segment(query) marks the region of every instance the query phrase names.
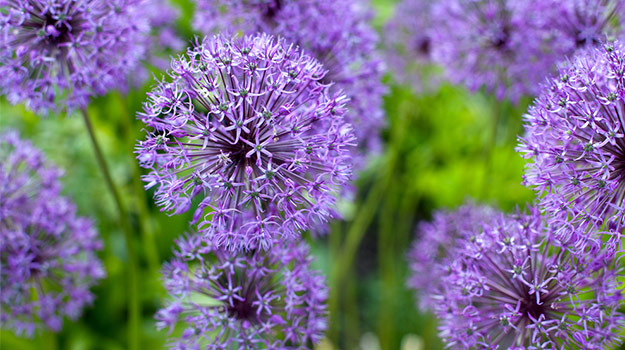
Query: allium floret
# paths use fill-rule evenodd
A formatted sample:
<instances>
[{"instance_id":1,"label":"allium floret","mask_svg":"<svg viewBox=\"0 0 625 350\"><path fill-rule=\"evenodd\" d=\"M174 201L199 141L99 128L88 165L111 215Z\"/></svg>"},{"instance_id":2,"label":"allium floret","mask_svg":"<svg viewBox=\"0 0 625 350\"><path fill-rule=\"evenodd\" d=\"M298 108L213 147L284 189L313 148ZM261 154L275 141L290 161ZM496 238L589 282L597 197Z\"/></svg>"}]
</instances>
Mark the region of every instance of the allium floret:
<instances>
[{"instance_id":1,"label":"allium floret","mask_svg":"<svg viewBox=\"0 0 625 350\"><path fill-rule=\"evenodd\" d=\"M32 110L41 111L82 108L86 105L90 97L104 94L113 88L124 91L128 88L128 78L140 68L140 60L145 58L150 26L146 16L141 15L145 0L89 0L85 1L65 0L0 0L0 77L0 92L6 95L11 103L26 103Z\"/></svg>"},{"instance_id":2,"label":"allium floret","mask_svg":"<svg viewBox=\"0 0 625 350\"><path fill-rule=\"evenodd\" d=\"M206 39L188 52L188 56L172 61L171 82L162 81L149 95L149 99L139 116L149 127L148 138L137 146L141 165L152 170L144 178L147 188L155 187L157 204L176 215L196 206L193 222L199 222L200 232L219 246L234 250L240 249L269 248L276 238L287 240L298 236L299 232L319 223L324 223L333 215L336 195L351 176L350 148L355 143L351 128L343 119L346 97L340 93L331 95L329 87L321 82L326 71L316 60L302 53L294 46L265 35L229 39L219 36Z\"/></svg>"},{"instance_id":3,"label":"allium floret","mask_svg":"<svg viewBox=\"0 0 625 350\"><path fill-rule=\"evenodd\" d=\"M474 91L483 88L501 100L505 99L515 102L522 96L535 94L538 90L537 86L554 68L555 63L561 59L560 51L553 46L555 37L550 29L546 28L543 3L529 0L443 0L436 3L432 10L432 18L436 19L433 30L432 57L434 61L444 67L446 76L452 83L461 84Z\"/></svg>"},{"instance_id":4,"label":"allium floret","mask_svg":"<svg viewBox=\"0 0 625 350\"><path fill-rule=\"evenodd\" d=\"M197 8L194 19L194 26L199 33L241 32L248 34L262 32L283 37L289 42L297 45L307 54L317 58L328 72L321 80L324 84L334 83L331 92L344 91L350 100L347 105L348 111L345 116L346 120L353 125L359 144L360 151L356 153L355 162L358 170L366 165L366 157L380 152L381 148L380 130L385 126L382 97L388 89L381 82L385 70L380 56L376 49L379 39L371 23L372 15L368 1L364 0L221 0L196 0Z\"/></svg>"},{"instance_id":5,"label":"allium floret","mask_svg":"<svg viewBox=\"0 0 625 350\"><path fill-rule=\"evenodd\" d=\"M416 238L409 251L407 257L411 273L407 283L408 287L415 290L417 300L422 311L432 311L436 302L431 297L441 290L441 279L447 271L445 267L451 258L448 252L454 249L457 240L469 233L479 232L483 222L494 216L497 212L492 208L468 203L452 211L441 211L435 212L431 221L419 223Z\"/></svg>"},{"instance_id":6,"label":"allium floret","mask_svg":"<svg viewBox=\"0 0 625 350\"><path fill-rule=\"evenodd\" d=\"M157 327L173 330L177 325L185 328L179 338L171 339L170 349L311 349L321 338L326 328L326 308L327 290L324 279L320 274L310 268L311 259L306 243L277 243L270 251L256 250L236 253L220 250L197 234L193 234L179 240L175 259L164 266L165 284L173 300L156 314Z\"/></svg>"},{"instance_id":7,"label":"allium floret","mask_svg":"<svg viewBox=\"0 0 625 350\"><path fill-rule=\"evenodd\" d=\"M578 241L580 246L589 241L604 241L607 250L613 252L622 250L621 235L625 218L625 138L624 121L625 81L623 75L625 68L625 53L621 44L616 43L597 49L586 50L561 67L558 76L552 78L543 87L543 91L525 116L525 136L520 139L519 152L532 161L526 166L525 183L539 192L541 209L548 213L552 224L561 228L557 230L558 238L573 244ZM595 232L603 233L609 237L602 237Z\"/></svg>"},{"instance_id":8,"label":"allium floret","mask_svg":"<svg viewBox=\"0 0 625 350\"><path fill-rule=\"evenodd\" d=\"M450 348L459 349L607 349L621 343L624 318L618 310L624 299L617 278L620 268L610 269L616 264L599 251L598 246L587 246L584 254L576 255L554 237L552 228L548 227L537 209L532 207L529 213L502 214L483 222L480 231L466 232L456 243L451 263L443 265L447 272L440 284L445 287L435 296L438 300L436 313L440 320L440 334Z\"/></svg>"},{"instance_id":9,"label":"allium floret","mask_svg":"<svg viewBox=\"0 0 625 350\"><path fill-rule=\"evenodd\" d=\"M102 250L102 244L90 220L76 215L75 205L67 198L60 195L61 186L59 179L61 172L48 164L43 154L28 142L20 139L16 132L8 131L0 134L0 321L2 328L10 329L21 335L32 336L36 329L45 327L54 331L60 331L65 316L76 320L84 307L92 303L94 298L89 289L104 277L104 271L95 251Z\"/></svg>"}]
</instances>

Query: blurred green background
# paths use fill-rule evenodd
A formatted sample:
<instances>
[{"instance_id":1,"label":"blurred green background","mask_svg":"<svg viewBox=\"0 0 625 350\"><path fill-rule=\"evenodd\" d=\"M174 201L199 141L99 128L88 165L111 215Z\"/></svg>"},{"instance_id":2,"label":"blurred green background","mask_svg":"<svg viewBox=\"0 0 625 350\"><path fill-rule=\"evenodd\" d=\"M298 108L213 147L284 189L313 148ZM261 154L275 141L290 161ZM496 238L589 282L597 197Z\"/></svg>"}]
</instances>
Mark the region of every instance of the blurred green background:
<instances>
[{"instance_id":1,"label":"blurred green background","mask_svg":"<svg viewBox=\"0 0 625 350\"><path fill-rule=\"evenodd\" d=\"M331 234L318 240L307 238L313 247L317 267L326 273L331 289L329 330L319 349L442 349L442 343L436 338L436 322L430 315L420 314L416 309L413 293L405 287L407 268L405 253L413 238L416 222L429 219L433 210L458 206L468 199L491 204L508 211L533 200L533 192L520 185L524 161L515 153L516 135L522 132L521 117L530 101L526 99L515 106L495 103L493 98L484 94L471 94L461 88L443 84L440 90L418 95L408 87L395 85L390 75L385 79L391 91L384 101L388 117L387 129L383 133L387 148L356 180L358 195L354 202L343 205L345 220L332 223ZM97 166L83 120L77 116L54 115L42 118L18 106L14 107L1 100L0 105L0 129L14 128L44 151L53 162L65 170L64 193L76 202L80 214L94 218L106 246L100 255L107 270L107 278L94 289L96 301L77 322L66 321L60 334L44 333L32 340L19 338L7 331L0 331L0 348L4 350L127 349L127 256L123 234L119 226L116 208ZM165 349L167 333L156 331L153 316L167 296L160 280L160 264L171 257L172 241L185 231L192 212L170 217L155 207L150 192L144 192L140 178L142 172L135 161L133 149L137 139L143 139L142 125L135 118L151 82L125 96L115 93L94 100L89 109L98 137L131 216L132 224L138 234L134 237L140 264L139 285L142 310L141 349ZM190 20L193 8L189 0L176 0L182 11L178 29L185 37L191 38ZM394 2L377 0L375 25L380 30L392 14Z\"/></svg>"}]
</instances>

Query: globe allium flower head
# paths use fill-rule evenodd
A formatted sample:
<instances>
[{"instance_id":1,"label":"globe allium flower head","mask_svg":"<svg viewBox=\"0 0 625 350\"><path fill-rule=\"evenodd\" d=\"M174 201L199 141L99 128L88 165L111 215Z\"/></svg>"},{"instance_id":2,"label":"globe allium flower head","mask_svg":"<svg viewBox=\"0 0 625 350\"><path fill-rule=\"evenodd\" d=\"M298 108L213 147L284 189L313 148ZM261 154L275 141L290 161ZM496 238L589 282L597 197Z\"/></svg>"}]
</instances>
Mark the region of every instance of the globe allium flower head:
<instances>
[{"instance_id":1,"label":"globe allium flower head","mask_svg":"<svg viewBox=\"0 0 625 350\"><path fill-rule=\"evenodd\" d=\"M433 65L432 56L433 25L432 8L434 1L430 0L403 0L396 6L394 15L385 28L385 40L387 49L386 60L393 71L398 83L411 85L416 91L430 91L437 87L440 82L439 74Z\"/></svg>"},{"instance_id":2,"label":"globe allium flower head","mask_svg":"<svg viewBox=\"0 0 625 350\"><path fill-rule=\"evenodd\" d=\"M424 311L433 311L436 301L431 297L441 290L441 278L445 273L445 267L450 258L449 251L453 249L456 241L468 233L480 232L482 223L497 214L494 209L469 203L453 211L441 211L435 212L431 222L423 222L419 224L417 236L408 253L407 257L411 273L407 283L409 287L415 290L420 309Z\"/></svg>"},{"instance_id":3,"label":"globe allium flower head","mask_svg":"<svg viewBox=\"0 0 625 350\"><path fill-rule=\"evenodd\" d=\"M568 54L570 55L578 49L593 46L601 46L607 37L622 37L622 32L621 27L625 18L625 1L621 0L596 0L592 1L584 0L573 0L569 1L553 1L553 18L549 24L559 31L569 47Z\"/></svg>"},{"instance_id":4,"label":"globe allium flower head","mask_svg":"<svg viewBox=\"0 0 625 350\"><path fill-rule=\"evenodd\" d=\"M432 10L432 18L437 19L433 29L432 54L433 60L445 68L447 77L454 83L464 85L473 91L483 88L501 100L506 99L515 102L522 96L535 94L537 86L554 67L555 63L561 59L559 46L553 42L556 36L546 29L543 3L527 0L443 0L435 4Z\"/></svg>"},{"instance_id":5,"label":"globe allium flower head","mask_svg":"<svg viewBox=\"0 0 625 350\"><path fill-rule=\"evenodd\" d=\"M178 53L185 49L185 43L179 36L175 29L175 23L178 19L180 15L179 9L172 6L168 0L151 0L146 2L142 9L144 15L148 20L151 30L151 35L146 37L149 41L146 46L151 52L147 55L151 63L160 69L165 70L169 68L169 56L173 53Z\"/></svg>"},{"instance_id":6,"label":"globe allium flower head","mask_svg":"<svg viewBox=\"0 0 625 350\"><path fill-rule=\"evenodd\" d=\"M194 28L201 33L240 32L248 34L263 32L283 37L289 42L296 44L306 53L318 59L328 72L321 80L327 84L333 81L332 92L344 91L350 100L347 105L348 111L344 118L353 125L359 144L360 152L356 153L355 162L358 169L366 165L365 156L377 153L381 150L380 130L384 125L384 113L382 109L382 96L388 91L381 81L385 69L377 51L378 37L371 24L371 12L366 1L338 0L255 0L251 1L233 0L196 0L197 8L194 19Z\"/></svg>"},{"instance_id":7,"label":"globe allium flower head","mask_svg":"<svg viewBox=\"0 0 625 350\"><path fill-rule=\"evenodd\" d=\"M501 215L483 222L482 230L474 233L465 232L456 244L453 262L445 266L447 273L441 284L445 288L436 297L440 300L435 310L440 320L440 334L451 349L607 349L621 342L624 318L618 309L624 298L616 278L620 271L610 269L603 254L595 247L588 246L584 255L573 255L566 246L553 239L552 229L547 227L538 210L534 208L527 214Z\"/></svg>"},{"instance_id":8,"label":"globe allium flower head","mask_svg":"<svg viewBox=\"0 0 625 350\"><path fill-rule=\"evenodd\" d=\"M321 82L325 71L316 60L301 53L296 47L266 35L229 39L219 36L206 39L188 52L188 58L182 57L172 62L171 82L162 82L152 91L140 117L151 128L146 140L138 144L138 157L142 165L152 170L144 179L148 187L155 187L157 203L174 214L189 210L194 197L202 198L194 214L194 223L204 218L199 224L200 230L218 246L233 249L269 248L276 237L288 240L297 236L299 232L332 216L336 194L349 178L351 173L350 148L354 142L350 125L343 120L345 96L341 94L330 95L329 87Z\"/></svg>"},{"instance_id":9,"label":"globe allium flower head","mask_svg":"<svg viewBox=\"0 0 625 350\"><path fill-rule=\"evenodd\" d=\"M312 345L320 340L326 328L326 308L327 290L323 276L310 268L311 260L307 246L302 242L285 244L277 242L273 249L267 251L257 250L237 253L219 250L210 242L195 234L179 240L175 259L164 266L165 284L173 299L168 305L157 313L158 327L173 329L178 323L185 327L180 338L172 339L171 349L312 349Z\"/></svg>"},{"instance_id":10,"label":"globe allium flower head","mask_svg":"<svg viewBox=\"0 0 625 350\"><path fill-rule=\"evenodd\" d=\"M0 61L0 92L6 95L11 103L25 103L34 110L43 112L65 108L71 109L84 107L91 96L104 94L112 89L126 90L127 86L126 77L137 69L140 61L145 55L149 24L145 17L140 15L143 0L116 0L112 1L96 0L81 1L67 0L0 0Z\"/></svg>"},{"instance_id":11,"label":"globe allium flower head","mask_svg":"<svg viewBox=\"0 0 625 350\"><path fill-rule=\"evenodd\" d=\"M0 295L0 325L31 337L37 328L46 327L54 331L60 331L65 316L75 320L81 313L82 309L93 301L93 295L88 290L105 275L96 253L102 246L91 220L76 216L75 204L60 195L59 170L48 165L42 153L28 142L20 139L15 131L0 133L0 232L0 283L2 291Z\"/></svg>"},{"instance_id":12,"label":"globe allium flower head","mask_svg":"<svg viewBox=\"0 0 625 350\"><path fill-rule=\"evenodd\" d=\"M625 53L621 44L616 43L603 48L586 50L561 67L558 76L551 79L543 88L543 92L524 117L526 134L520 141L518 151L533 161L526 166L525 184L535 189L540 195L540 205L543 210L550 213L550 220L557 226L562 227L556 231L560 239L570 242L598 241L602 239L596 234L597 230L610 236L605 242L608 251L621 250L621 234L625 217L625 139L623 103L625 99L625 82L623 76L625 68Z\"/></svg>"}]
</instances>

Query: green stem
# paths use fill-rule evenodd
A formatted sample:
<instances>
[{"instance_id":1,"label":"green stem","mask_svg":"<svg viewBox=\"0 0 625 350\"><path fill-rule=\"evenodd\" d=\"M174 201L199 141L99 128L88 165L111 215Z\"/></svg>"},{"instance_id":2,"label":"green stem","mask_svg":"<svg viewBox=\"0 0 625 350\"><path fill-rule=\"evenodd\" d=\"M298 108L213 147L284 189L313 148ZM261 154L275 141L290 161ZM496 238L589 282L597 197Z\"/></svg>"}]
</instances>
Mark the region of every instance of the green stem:
<instances>
[{"instance_id":1,"label":"green stem","mask_svg":"<svg viewBox=\"0 0 625 350\"><path fill-rule=\"evenodd\" d=\"M396 292L395 285L395 273L394 264L396 257L395 245L394 244L396 231L394 226L397 218L394 217L396 213L394 197L396 186L390 185L387 190L387 194L380 210L378 236L378 245L379 275L382 281L383 288L381 292L382 296L378 318L378 332L381 349L388 349L397 348L399 344L395 345L394 330L395 301L394 294Z\"/></svg>"},{"instance_id":2,"label":"green stem","mask_svg":"<svg viewBox=\"0 0 625 350\"><path fill-rule=\"evenodd\" d=\"M128 299L129 306L128 350L139 350L140 326L140 307L138 291L138 281L136 253L134 248L133 233L129 220L128 214L119 194L119 191L114 183L108 166L96 137L93 126L87 111L84 107L81 111L84 122L89 134L96 158L99 167L109 191L113 197L118 210L120 224L124 233L127 249L129 263L128 270Z\"/></svg>"},{"instance_id":3,"label":"green stem","mask_svg":"<svg viewBox=\"0 0 625 350\"><path fill-rule=\"evenodd\" d=\"M155 239L155 229L146 203L149 199L147 193L144 188L141 178L141 169L137 161L133 161L133 170L132 183L136 196L136 206L140 221L143 246L146 256L149 268L154 273L160 271L160 260ZM125 136L131 153L134 148L136 139L132 122L135 119L127 112L131 110L128 105L128 96L125 98L120 96L120 100L125 114L122 119L125 132Z\"/></svg>"},{"instance_id":4,"label":"green stem","mask_svg":"<svg viewBox=\"0 0 625 350\"><path fill-rule=\"evenodd\" d=\"M342 313L340 309L340 299L341 297L338 286L334 287L332 280L330 283L330 291L331 295L328 301L329 315L330 320L327 334L327 338L332 342L334 346L339 346L339 337L341 325L341 317ZM342 228L343 228L342 222L338 221L335 221L330 224L329 247L330 261L336 261L340 255L341 239Z\"/></svg>"}]
</instances>

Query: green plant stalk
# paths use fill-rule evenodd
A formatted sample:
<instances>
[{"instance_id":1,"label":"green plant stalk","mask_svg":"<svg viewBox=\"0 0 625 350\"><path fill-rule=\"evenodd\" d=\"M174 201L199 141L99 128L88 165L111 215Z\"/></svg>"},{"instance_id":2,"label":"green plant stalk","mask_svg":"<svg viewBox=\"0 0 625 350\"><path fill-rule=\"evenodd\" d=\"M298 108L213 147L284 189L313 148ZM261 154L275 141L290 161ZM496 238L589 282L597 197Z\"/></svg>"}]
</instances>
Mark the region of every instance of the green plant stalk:
<instances>
[{"instance_id":1,"label":"green plant stalk","mask_svg":"<svg viewBox=\"0 0 625 350\"><path fill-rule=\"evenodd\" d=\"M388 146L384 161L381 167L381 171L377 173L377 177L363 204L360 207L352 224L347 232L344 245L332 266L329 279L330 290L329 295L330 329L330 339L336 342L338 335L334 336L332 332L335 328L339 310L339 303L340 291L346 275L352 266L356 253L364 235L371 224L381 201L395 174L396 165L399 159L400 147L404 140L406 128L402 127L405 117L409 110L405 108L399 113L400 117L393 124L392 134L390 138L391 142Z\"/></svg>"},{"instance_id":2,"label":"green plant stalk","mask_svg":"<svg viewBox=\"0 0 625 350\"><path fill-rule=\"evenodd\" d=\"M333 285L334 281L331 280L329 285L330 291L330 296L328 302L328 307L330 311L329 316L329 327L326 336L335 346L338 346L341 320L340 303L341 294L339 292L339 288ZM341 243L341 235L343 226L341 221L334 221L330 223L329 246L329 254L331 261L335 261L339 258Z\"/></svg>"},{"instance_id":3,"label":"green plant stalk","mask_svg":"<svg viewBox=\"0 0 625 350\"><path fill-rule=\"evenodd\" d=\"M155 231L146 202L149 198L141 180L141 169L136 159L133 163L133 172L132 181L133 189L136 195L136 207L138 212L141 228L142 242L149 268L152 272L156 272L160 271L160 260L155 240ZM133 151L136 140L133 124L134 117L127 113L123 118L123 124L127 146ZM129 97L124 98L120 96L121 103L125 112L130 111L127 100Z\"/></svg>"},{"instance_id":4,"label":"green plant stalk","mask_svg":"<svg viewBox=\"0 0 625 350\"><path fill-rule=\"evenodd\" d=\"M359 347L360 333L361 335L359 318L361 309L358 304L358 299L357 290L358 280L355 269L351 268L346 277L345 296L344 300L345 310L344 314L345 320L345 348L350 349L355 349Z\"/></svg>"},{"instance_id":5,"label":"green plant stalk","mask_svg":"<svg viewBox=\"0 0 625 350\"><path fill-rule=\"evenodd\" d=\"M396 342L394 329L395 303L394 293L396 292L395 273L394 263L397 253L395 247L395 229L394 224L396 219L394 216L397 211L395 207L396 203L394 195L398 195L396 190L396 186L390 185L386 192L388 194L383 202L379 218L378 241L379 276L382 280L383 287L381 293L382 294L378 318L378 333L381 349L393 349L399 346Z\"/></svg>"},{"instance_id":6,"label":"green plant stalk","mask_svg":"<svg viewBox=\"0 0 625 350\"><path fill-rule=\"evenodd\" d=\"M339 306L340 291L346 275L352 264L359 245L367 229L373 220L377 207L388 182L388 175L380 181L376 181L373 188L370 190L353 223L348 230L344 244L339 254L335 255L336 259L332 264L330 275L329 311L331 316L331 329L333 329L338 316ZM330 337L334 341L337 339Z\"/></svg>"},{"instance_id":7,"label":"green plant stalk","mask_svg":"<svg viewBox=\"0 0 625 350\"><path fill-rule=\"evenodd\" d=\"M128 332L128 350L139 350L140 332L140 324L141 306L139 300L139 295L137 265L136 253L134 247L133 234L126 209L122 201L118 190L113 180L108 166L98 142L96 135L87 110L83 108L81 113L91 141L99 168L103 176L108 189L114 200L118 210L121 227L124 233L128 254L129 266L127 267L129 288L128 293L129 323Z\"/></svg>"}]
</instances>

